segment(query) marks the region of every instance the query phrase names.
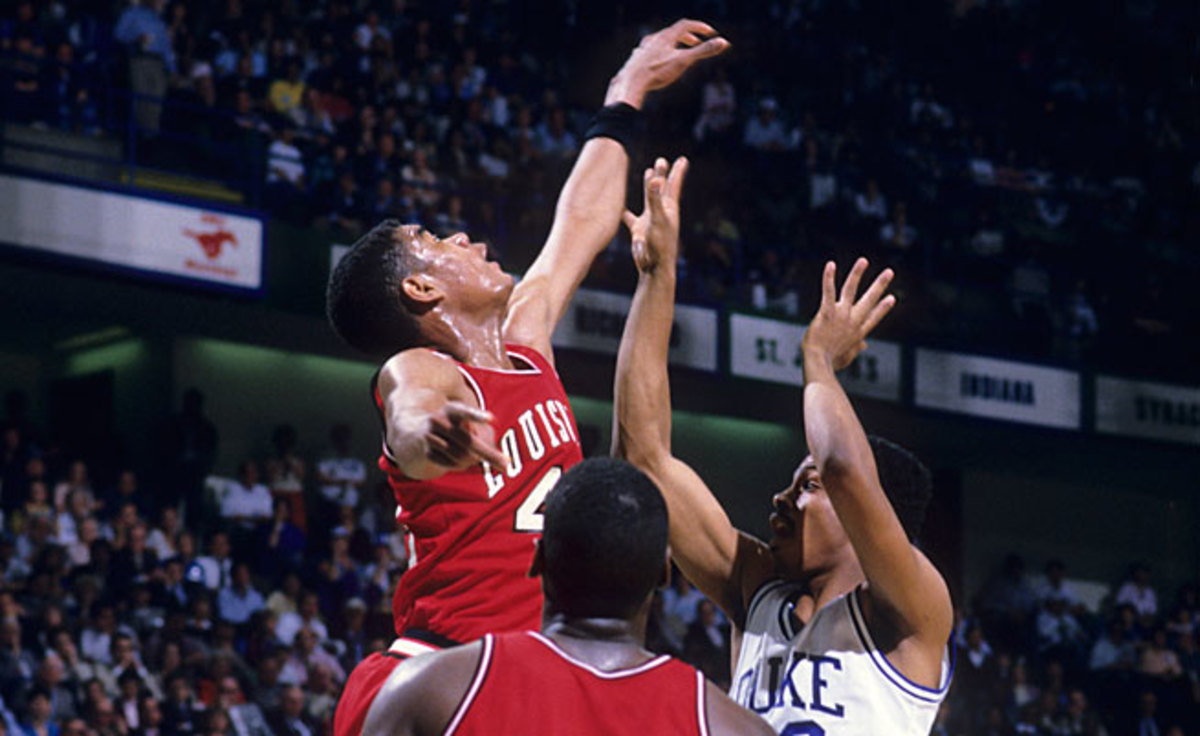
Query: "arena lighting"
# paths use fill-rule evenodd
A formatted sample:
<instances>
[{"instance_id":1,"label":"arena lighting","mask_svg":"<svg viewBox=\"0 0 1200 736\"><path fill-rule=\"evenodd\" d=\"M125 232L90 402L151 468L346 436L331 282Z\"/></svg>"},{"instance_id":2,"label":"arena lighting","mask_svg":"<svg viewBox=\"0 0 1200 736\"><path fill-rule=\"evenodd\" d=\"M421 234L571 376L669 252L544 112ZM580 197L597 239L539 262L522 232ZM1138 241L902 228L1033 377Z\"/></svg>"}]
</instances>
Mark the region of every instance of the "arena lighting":
<instances>
[{"instance_id":1,"label":"arena lighting","mask_svg":"<svg viewBox=\"0 0 1200 736\"><path fill-rule=\"evenodd\" d=\"M102 345L126 338L132 334L126 326L113 325L100 329L71 336L53 344L53 349L57 351L72 351Z\"/></svg>"}]
</instances>

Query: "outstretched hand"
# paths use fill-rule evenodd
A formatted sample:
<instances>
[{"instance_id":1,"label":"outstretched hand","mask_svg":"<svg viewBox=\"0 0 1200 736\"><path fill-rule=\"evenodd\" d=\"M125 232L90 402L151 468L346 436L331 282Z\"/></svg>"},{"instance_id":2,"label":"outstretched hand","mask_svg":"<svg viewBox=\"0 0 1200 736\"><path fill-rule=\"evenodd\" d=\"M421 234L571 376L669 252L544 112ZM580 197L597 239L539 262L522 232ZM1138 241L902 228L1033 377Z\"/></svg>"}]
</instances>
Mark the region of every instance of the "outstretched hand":
<instances>
[{"instance_id":1,"label":"outstretched hand","mask_svg":"<svg viewBox=\"0 0 1200 736\"><path fill-rule=\"evenodd\" d=\"M680 221L680 194L689 163L685 157L679 157L669 167L666 159L659 157L653 166L644 171L644 206L641 215L625 210L622 220L630 232L632 244L632 254L639 273L649 273L661 264L673 264L677 261Z\"/></svg>"},{"instance_id":2,"label":"outstretched hand","mask_svg":"<svg viewBox=\"0 0 1200 736\"><path fill-rule=\"evenodd\" d=\"M860 299L857 294L862 277L869 264L865 258L858 258L845 281L839 295L836 289L836 265L831 261L824 266L821 304L817 314L807 329L803 341L804 353L829 361L834 370L840 370L850 364L867 346L865 339L896 304L896 296L884 293L895 275L889 267L879 274Z\"/></svg>"},{"instance_id":3,"label":"outstretched hand","mask_svg":"<svg viewBox=\"0 0 1200 736\"><path fill-rule=\"evenodd\" d=\"M689 68L701 60L721 54L730 47L730 43L718 35L716 30L708 24L698 20L682 19L673 24L643 38L615 78L606 104L623 101L635 107L640 107L646 93L666 87L674 82Z\"/></svg>"},{"instance_id":4,"label":"outstretched hand","mask_svg":"<svg viewBox=\"0 0 1200 736\"><path fill-rule=\"evenodd\" d=\"M490 423L493 417L491 413L458 401L448 401L436 412L429 416L425 440L428 460L452 470L466 469L484 461L497 468L507 469L508 459L494 444L495 436Z\"/></svg>"}]
</instances>

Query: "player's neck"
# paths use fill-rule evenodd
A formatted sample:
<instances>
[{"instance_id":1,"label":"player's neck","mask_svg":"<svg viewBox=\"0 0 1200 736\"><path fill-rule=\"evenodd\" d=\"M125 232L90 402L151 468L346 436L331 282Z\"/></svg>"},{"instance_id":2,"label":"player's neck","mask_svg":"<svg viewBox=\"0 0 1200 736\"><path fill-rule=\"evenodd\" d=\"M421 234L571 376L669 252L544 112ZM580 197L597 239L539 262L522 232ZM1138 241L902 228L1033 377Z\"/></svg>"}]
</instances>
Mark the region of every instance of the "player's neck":
<instances>
[{"instance_id":1,"label":"player's neck","mask_svg":"<svg viewBox=\"0 0 1200 736\"><path fill-rule=\"evenodd\" d=\"M808 587L814 601L814 610L818 610L839 597L851 591L865 580L865 576L856 557L852 555L840 560L830 567L815 574L808 580Z\"/></svg>"},{"instance_id":2,"label":"player's neck","mask_svg":"<svg viewBox=\"0 0 1200 736\"><path fill-rule=\"evenodd\" d=\"M560 614L550 614L543 620L542 633L552 640L569 656L604 671L611 671L638 666L654 656L644 649L645 621L614 618L584 618L570 617Z\"/></svg>"},{"instance_id":3,"label":"player's neck","mask_svg":"<svg viewBox=\"0 0 1200 736\"><path fill-rule=\"evenodd\" d=\"M504 347L502 323L502 315L477 318L473 315L451 314L440 310L431 314L423 328L426 335L437 348L465 364L483 368L510 370L514 367Z\"/></svg>"}]
</instances>

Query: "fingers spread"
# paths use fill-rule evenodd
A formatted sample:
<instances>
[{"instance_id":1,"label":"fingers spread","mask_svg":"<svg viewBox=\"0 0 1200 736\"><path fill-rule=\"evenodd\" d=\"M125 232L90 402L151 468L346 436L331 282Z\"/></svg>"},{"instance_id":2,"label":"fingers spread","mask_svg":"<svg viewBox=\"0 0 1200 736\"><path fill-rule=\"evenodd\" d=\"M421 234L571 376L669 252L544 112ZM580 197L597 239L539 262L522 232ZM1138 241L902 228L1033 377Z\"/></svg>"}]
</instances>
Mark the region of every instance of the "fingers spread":
<instances>
[{"instance_id":1,"label":"fingers spread","mask_svg":"<svg viewBox=\"0 0 1200 736\"><path fill-rule=\"evenodd\" d=\"M867 259L859 257L854 264L843 286L840 298L842 302L852 303L857 293L862 276L868 265Z\"/></svg>"},{"instance_id":2,"label":"fingers spread","mask_svg":"<svg viewBox=\"0 0 1200 736\"><path fill-rule=\"evenodd\" d=\"M828 261L825 265L822 278L822 300L823 304L833 304L836 299L836 286L835 282L836 274L836 264L832 261Z\"/></svg>"},{"instance_id":3,"label":"fingers spread","mask_svg":"<svg viewBox=\"0 0 1200 736\"><path fill-rule=\"evenodd\" d=\"M636 237L637 233L636 231L638 218L631 210L625 210L622 216L622 222L630 232L631 237Z\"/></svg>"},{"instance_id":4,"label":"fingers spread","mask_svg":"<svg viewBox=\"0 0 1200 736\"><path fill-rule=\"evenodd\" d=\"M856 306L861 305L865 308L870 309L880 300L894 276L894 272L890 269L885 269L882 273L877 276Z\"/></svg>"},{"instance_id":5,"label":"fingers spread","mask_svg":"<svg viewBox=\"0 0 1200 736\"><path fill-rule=\"evenodd\" d=\"M509 466L507 456L502 453L499 449L485 442L481 439L471 434L469 449L472 454L494 466L507 470Z\"/></svg>"},{"instance_id":6,"label":"fingers spread","mask_svg":"<svg viewBox=\"0 0 1200 736\"><path fill-rule=\"evenodd\" d=\"M896 303L896 297L890 294L877 303L867 317L863 324L863 334L870 333L892 309Z\"/></svg>"},{"instance_id":7,"label":"fingers spread","mask_svg":"<svg viewBox=\"0 0 1200 736\"><path fill-rule=\"evenodd\" d=\"M675 160L669 172L667 179L667 194L677 201L680 197L683 183L690 164L686 157L681 156Z\"/></svg>"}]
</instances>

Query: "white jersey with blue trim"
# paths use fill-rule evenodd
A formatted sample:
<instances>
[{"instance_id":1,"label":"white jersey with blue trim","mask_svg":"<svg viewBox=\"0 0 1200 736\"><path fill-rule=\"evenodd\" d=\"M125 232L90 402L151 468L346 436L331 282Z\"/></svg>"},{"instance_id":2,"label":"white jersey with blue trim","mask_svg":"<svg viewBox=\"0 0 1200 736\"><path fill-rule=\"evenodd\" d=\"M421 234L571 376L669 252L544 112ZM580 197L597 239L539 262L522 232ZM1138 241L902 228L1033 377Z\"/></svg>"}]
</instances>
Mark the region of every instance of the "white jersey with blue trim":
<instances>
[{"instance_id":1,"label":"white jersey with blue trim","mask_svg":"<svg viewBox=\"0 0 1200 736\"><path fill-rule=\"evenodd\" d=\"M930 731L940 704L946 694L953 671L953 659L949 646L943 656L939 688L933 690L909 681L892 666L874 644L863 617L858 588L820 608L803 627L793 614L794 604L804 590L800 584L774 580L761 587L751 599L730 695L736 702L760 715L782 736L880 736L926 736Z\"/></svg>"}]
</instances>

